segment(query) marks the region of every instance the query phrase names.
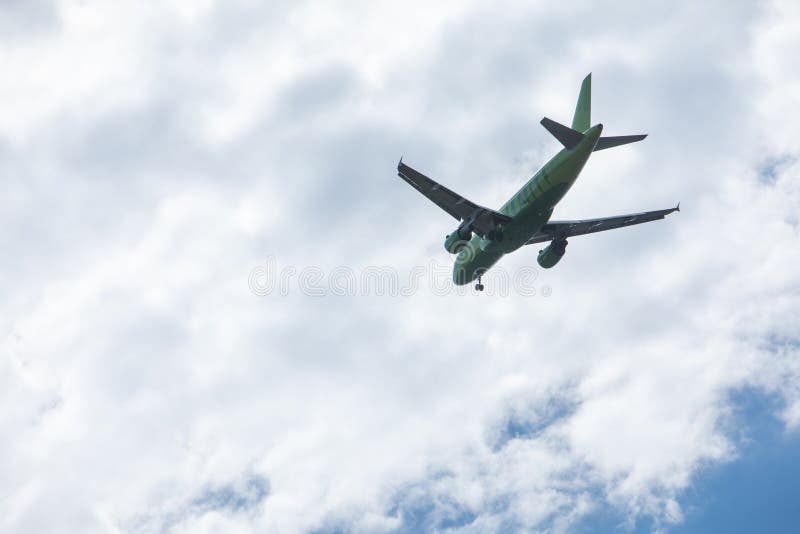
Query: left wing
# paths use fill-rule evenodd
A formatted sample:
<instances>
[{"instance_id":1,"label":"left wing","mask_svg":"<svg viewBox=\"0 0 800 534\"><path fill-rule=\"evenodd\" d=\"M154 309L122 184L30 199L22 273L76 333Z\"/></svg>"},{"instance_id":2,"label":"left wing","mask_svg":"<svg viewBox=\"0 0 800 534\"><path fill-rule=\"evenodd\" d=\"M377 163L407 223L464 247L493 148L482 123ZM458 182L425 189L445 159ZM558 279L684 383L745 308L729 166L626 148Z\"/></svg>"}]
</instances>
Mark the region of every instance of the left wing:
<instances>
[{"instance_id":1,"label":"left wing","mask_svg":"<svg viewBox=\"0 0 800 534\"><path fill-rule=\"evenodd\" d=\"M508 216L474 203L403 163L401 158L397 170L400 177L453 217L460 221L466 221L467 226L483 238L496 228L512 219Z\"/></svg>"},{"instance_id":2,"label":"left wing","mask_svg":"<svg viewBox=\"0 0 800 534\"><path fill-rule=\"evenodd\" d=\"M680 203L674 208L603 218L569 221L551 221L546 224L531 238L524 244L531 244L544 242L562 238L592 233L634 225L661 219L667 215L679 210Z\"/></svg>"}]
</instances>

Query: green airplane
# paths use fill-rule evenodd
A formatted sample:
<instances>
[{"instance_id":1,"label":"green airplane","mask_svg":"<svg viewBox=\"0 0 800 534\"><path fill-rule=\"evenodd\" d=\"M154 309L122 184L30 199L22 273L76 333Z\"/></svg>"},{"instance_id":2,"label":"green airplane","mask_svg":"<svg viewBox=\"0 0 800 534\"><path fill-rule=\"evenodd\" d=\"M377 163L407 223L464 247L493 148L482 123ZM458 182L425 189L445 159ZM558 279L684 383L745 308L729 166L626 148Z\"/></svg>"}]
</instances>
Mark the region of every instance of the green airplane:
<instances>
[{"instance_id":1,"label":"green airplane","mask_svg":"<svg viewBox=\"0 0 800 534\"><path fill-rule=\"evenodd\" d=\"M592 152L643 140L647 135L602 137L603 124L590 126L591 92L591 73L582 82L571 128L544 117L540 122L564 147L497 211L475 204L403 163L401 157L397 170L400 177L460 222L456 230L446 236L444 246L449 253L457 254L453 271L453 283L464 286L477 278L476 290L483 291L482 276L503 256L525 245L550 241L549 245L539 251L537 261L542 268L554 267L564 255L569 237L613 229L661 219L680 208L680 203L675 208L611 217L569 221L550 221L553 209L574 183Z\"/></svg>"}]
</instances>

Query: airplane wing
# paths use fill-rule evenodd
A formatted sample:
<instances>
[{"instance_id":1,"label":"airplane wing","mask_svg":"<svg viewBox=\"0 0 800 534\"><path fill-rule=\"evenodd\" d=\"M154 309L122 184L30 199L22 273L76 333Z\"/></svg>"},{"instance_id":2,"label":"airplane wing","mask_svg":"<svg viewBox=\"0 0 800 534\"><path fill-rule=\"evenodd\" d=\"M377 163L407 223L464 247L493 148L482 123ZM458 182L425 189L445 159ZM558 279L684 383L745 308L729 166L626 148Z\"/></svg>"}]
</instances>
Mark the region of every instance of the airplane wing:
<instances>
[{"instance_id":1,"label":"airplane wing","mask_svg":"<svg viewBox=\"0 0 800 534\"><path fill-rule=\"evenodd\" d=\"M468 221L473 231L483 237L498 226L511 220L509 216L476 204L461 196L435 181L403 163L402 158L398 165L398 175L425 196L449 214L459 221Z\"/></svg>"},{"instance_id":2,"label":"airplane wing","mask_svg":"<svg viewBox=\"0 0 800 534\"><path fill-rule=\"evenodd\" d=\"M629 226L662 219L667 215L679 210L679 203L675 208L611 217L570 221L551 221L546 224L531 238L524 244L532 244L550 241L555 239L587 234Z\"/></svg>"}]
</instances>

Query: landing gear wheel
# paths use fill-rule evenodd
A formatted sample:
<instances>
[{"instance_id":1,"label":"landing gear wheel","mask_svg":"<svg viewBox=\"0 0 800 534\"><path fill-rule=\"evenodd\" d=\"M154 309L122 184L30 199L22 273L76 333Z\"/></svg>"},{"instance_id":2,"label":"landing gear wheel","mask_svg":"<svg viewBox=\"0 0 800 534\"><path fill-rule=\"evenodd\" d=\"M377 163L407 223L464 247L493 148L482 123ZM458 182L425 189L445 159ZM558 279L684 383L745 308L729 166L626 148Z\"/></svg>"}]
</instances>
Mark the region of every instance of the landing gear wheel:
<instances>
[{"instance_id":1,"label":"landing gear wheel","mask_svg":"<svg viewBox=\"0 0 800 534\"><path fill-rule=\"evenodd\" d=\"M475 290L480 292L484 291L484 286L481 282L481 278L479 275L478 280L478 281L475 286Z\"/></svg>"}]
</instances>

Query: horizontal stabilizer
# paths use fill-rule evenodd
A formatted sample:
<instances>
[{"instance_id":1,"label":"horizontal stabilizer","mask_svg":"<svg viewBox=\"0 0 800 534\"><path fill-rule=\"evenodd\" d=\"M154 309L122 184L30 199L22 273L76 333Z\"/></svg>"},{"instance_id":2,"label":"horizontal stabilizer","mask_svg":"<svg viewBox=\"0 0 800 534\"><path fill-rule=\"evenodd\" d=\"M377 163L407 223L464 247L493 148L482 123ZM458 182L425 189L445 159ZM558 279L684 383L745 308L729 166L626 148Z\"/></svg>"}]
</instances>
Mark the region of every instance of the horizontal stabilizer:
<instances>
[{"instance_id":1,"label":"horizontal stabilizer","mask_svg":"<svg viewBox=\"0 0 800 534\"><path fill-rule=\"evenodd\" d=\"M568 149L571 149L575 147L583 140L584 136L583 134L573 129L545 117L540 122L558 141Z\"/></svg>"},{"instance_id":2,"label":"horizontal stabilizer","mask_svg":"<svg viewBox=\"0 0 800 534\"><path fill-rule=\"evenodd\" d=\"M604 137L600 137L594 149L596 151L614 147L635 142L640 141L646 138L647 134L641 135L617 136Z\"/></svg>"}]
</instances>

